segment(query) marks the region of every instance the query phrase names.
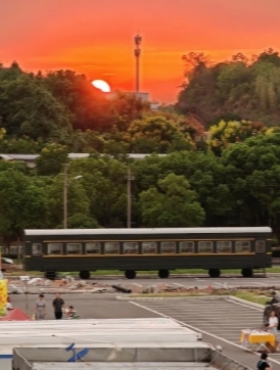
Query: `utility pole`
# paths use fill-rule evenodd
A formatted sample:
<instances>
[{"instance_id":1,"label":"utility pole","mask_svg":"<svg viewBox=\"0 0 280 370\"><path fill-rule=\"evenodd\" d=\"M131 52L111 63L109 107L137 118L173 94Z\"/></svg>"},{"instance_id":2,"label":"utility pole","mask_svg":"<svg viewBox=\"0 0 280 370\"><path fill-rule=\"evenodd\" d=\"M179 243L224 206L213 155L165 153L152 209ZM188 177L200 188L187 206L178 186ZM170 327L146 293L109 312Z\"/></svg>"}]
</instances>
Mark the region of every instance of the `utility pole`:
<instances>
[{"instance_id":1,"label":"utility pole","mask_svg":"<svg viewBox=\"0 0 280 370\"><path fill-rule=\"evenodd\" d=\"M138 98L139 90L139 72L140 66L139 68L139 63L141 52L140 46L142 41L142 37L139 35L137 35L134 39L136 47L134 51L134 52L136 59L136 95Z\"/></svg>"},{"instance_id":2,"label":"utility pole","mask_svg":"<svg viewBox=\"0 0 280 370\"><path fill-rule=\"evenodd\" d=\"M64 211L63 218L63 225L64 229L67 229L68 208L68 170L69 164L64 164L64 175L63 194L63 213Z\"/></svg>"},{"instance_id":3,"label":"utility pole","mask_svg":"<svg viewBox=\"0 0 280 370\"><path fill-rule=\"evenodd\" d=\"M135 178L131 173L131 169L129 165L127 172L127 177L126 175L127 181L127 228L131 228L131 180L132 182Z\"/></svg>"}]
</instances>

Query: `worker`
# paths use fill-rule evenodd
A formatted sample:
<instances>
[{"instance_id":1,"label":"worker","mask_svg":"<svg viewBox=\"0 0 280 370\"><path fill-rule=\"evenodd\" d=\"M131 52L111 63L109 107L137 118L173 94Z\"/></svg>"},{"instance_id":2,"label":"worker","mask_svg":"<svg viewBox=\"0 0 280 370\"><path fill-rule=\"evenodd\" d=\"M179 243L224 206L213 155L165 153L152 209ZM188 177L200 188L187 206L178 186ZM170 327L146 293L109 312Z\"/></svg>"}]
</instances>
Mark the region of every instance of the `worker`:
<instances>
[{"instance_id":1,"label":"worker","mask_svg":"<svg viewBox=\"0 0 280 370\"><path fill-rule=\"evenodd\" d=\"M73 306L69 306L68 311L67 309L67 314L70 320L71 319L76 319L80 317L78 316L76 311Z\"/></svg>"},{"instance_id":2,"label":"worker","mask_svg":"<svg viewBox=\"0 0 280 370\"><path fill-rule=\"evenodd\" d=\"M267 353L263 353L263 355L262 353L260 359L257 364L257 369L260 370L269 370L271 369L271 365L269 363L267 359L268 356Z\"/></svg>"},{"instance_id":3,"label":"worker","mask_svg":"<svg viewBox=\"0 0 280 370\"><path fill-rule=\"evenodd\" d=\"M270 304L280 304L280 294L279 294L275 291L273 291L272 294L272 301L271 299Z\"/></svg>"}]
</instances>

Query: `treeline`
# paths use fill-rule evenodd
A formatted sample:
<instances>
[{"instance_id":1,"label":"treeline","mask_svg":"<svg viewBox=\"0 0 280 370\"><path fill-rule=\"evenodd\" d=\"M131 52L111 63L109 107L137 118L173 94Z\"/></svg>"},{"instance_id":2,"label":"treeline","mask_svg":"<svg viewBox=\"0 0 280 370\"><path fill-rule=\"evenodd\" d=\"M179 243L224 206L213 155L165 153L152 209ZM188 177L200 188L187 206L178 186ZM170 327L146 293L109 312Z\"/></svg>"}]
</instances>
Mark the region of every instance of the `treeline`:
<instances>
[{"instance_id":1,"label":"treeline","mask_svg":"<svg viewBox=\"0 0 280 370\"><path fill-rule=\"evenodd\" d=\"M51 72L46 75L26 73L15 63L10 68L0 67L0 153L30 154L39 153L35 169L30 169L23 163L0 161L0 234L5 240L20 236L24 228L58 228L63 226L63 164L68 162L68 152L90 153L90 158L69 161L68 210L68 228L126 227L127 213L127 172L129 167L134 178L132 182L132 227L242 226L270 225L280 241L280 130L278 126L280 88L277 77L280 61L278 53L270 50L250 61L241 55L235 56L231 62L211 65L203 55L191 54L184 59L192 65L175 107L162 107L154 113L147 104L133 97L119 93L115 98L109 99L94 89L86 77L70 71ZM151 153L146 159L130 161L126 153Z\"/></svg>"},{"instance_id":2,"label":"treeline","mask_svg":"<svg viewBox=\"0 0 280 370\"><path fill-rule=\"evenodd\" d=\"M250 59L241 53L234 55L232 60L215 64L211 63L208 57L202 53L191 53L183 57L186 65L186 81L179 95L177 107L180 113L188 114L189 113L195 114L207 127L212 124L216 123L222 119L229 120L239 120L243 119L261 122L268 126L279 124L280 102L280 60L279 53L271 48L258 55L253 56Z\"/></svg>"},{"instance_id":3,"label":"treeline","mask_svg":"<svg viewBox=\"0 0 280 370\"><path fill-rule=\"evenodd\" d=\"M127 203L126 180L128 165L135 179L132 183L132 227L177 227L200 226L252 226L271 225L280 238L280 132L261 132L242 141L230 144L218 156L210 150L206 151L184 150L171 153L163 157L154 154L144 159L131 161L124 156L114 158L93 153L89 158L69 161L68 209L68 224L70 228L126 227L126 207ZM24 164L0 161L0 234L4 236L17 235L25 228L57 228L63 225L63 179L62 166L67 160L67 151L55 143L45 150L37 161L37 169L28 169Z\"/></svg>"},{"instance_id":4,"label":"treeline","mask_svg":"<svg viewBox=\"0 0 280 370\"><path fill-rule=\"evenodd\" d=\"M27 154L40 153L45 146L50 143L56 143L67 147L69 152L87 152L96 151L100 153L147 153L155 151L163 153L176 150L180 148L189 149L203 135L203 126L191 116L179 115L172 109L153 112L148 104L132 95L129 96L120 92L115 97L109 98L93 87L90 81L83 75L79 75L72 71L63 71L51 72L45 75L22 72L18 64L14 63L8 68L0 65L0 128L2 132L0 139L0 153L22 153Z\"/></svg>"}]
</instances>

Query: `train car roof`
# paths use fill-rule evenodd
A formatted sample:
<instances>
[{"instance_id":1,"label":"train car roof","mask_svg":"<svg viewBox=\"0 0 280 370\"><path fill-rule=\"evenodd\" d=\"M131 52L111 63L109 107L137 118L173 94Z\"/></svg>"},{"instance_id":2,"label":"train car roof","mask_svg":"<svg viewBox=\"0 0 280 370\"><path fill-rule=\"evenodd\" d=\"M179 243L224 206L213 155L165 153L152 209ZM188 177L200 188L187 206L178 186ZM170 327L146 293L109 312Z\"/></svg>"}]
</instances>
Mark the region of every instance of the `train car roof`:
<instances>
[{"instance_id":1,"label":"train car roof","mask_svg":"<svg viewBox=\"0 0 280 370\"><path fill-rule=\"evenodd\" d=\"M30 229L24 230L25 236L59 236L92 235L132 235L139 234L143 235L168 234L240 234L244 233L248 234L263 233L271 233L272 229L269 227L214 227L212 228L154 228L116 229L44 229L32 230Z\"/></svg>"}]
</instances>

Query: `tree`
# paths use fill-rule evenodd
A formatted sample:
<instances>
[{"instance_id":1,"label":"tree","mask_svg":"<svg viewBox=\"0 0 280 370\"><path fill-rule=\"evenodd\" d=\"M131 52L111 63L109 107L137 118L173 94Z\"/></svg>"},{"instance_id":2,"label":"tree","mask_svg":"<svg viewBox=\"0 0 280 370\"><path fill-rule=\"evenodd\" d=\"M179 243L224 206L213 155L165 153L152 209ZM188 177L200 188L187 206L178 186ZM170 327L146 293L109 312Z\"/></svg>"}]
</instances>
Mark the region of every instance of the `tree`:
<instances>
[{"instance_id":1,"label":"tree","mask_svg":"<svg viewBox=\"0 0 280 370\"><path fill-rule=\"evenodd\" d=\"M155 151L155 152L164 153L167 151L172 141L175 134L179 132L179 128L174 121L168 119L163 116L149 116L139 120L134 120L129 127L127 133L126 140L131 143L131 151L135 153L149 153Z\"/></svg>"},{"instance_id":2,"label":"tree","mask_svg":"<svg viewBox=\"0 0 280 370\"><path fill-rule=\"evenodd\" d=\"M182 176L177 176L174 174L169 174L168 176L158 182L158 188L152 188L140 194L140 205L142 213L143 222L146 227L187 227L198 226L203 223L205 216L205 212L197 200L196 193L192 190L190 190L190 183Z\"/></svg>"},{"instance_id":3,"label":"tree","mask_svg":"<svg viewBox=\"0 0 280 370\"><path fill-rule=\"evenodd\" d=\"M54 98L50 92L45 89L41 82L31 76L18 71L15 75L8 75L8 79L5 74L0 74L0 101L1 123L3 128L5 128L8 136L18 137L22 135L28 136L32 139L57 140L57 137L64 131L70 130L70 125L62 105Z\"/></svg>"},{"instance_id":4,"label":"tree","mask_svg":"<svg viewBox=\"0 0 280 370\"><path fill-rule=\"evenodd\" d=\"M222 120L217 124L210 127L210 137L209 141L210 147L214 152L216 154L220 155L223 149L227 148L231 144L237 142L242 142L248 138L265 132L266 128L262 123L258 122L252 122L243 120L241 121L229 121L227 122Z\"/></svg>"},{"instance_id":5,"label":"tree","mask_svg":"<svg viewBox=\"0 0 280 370\"><path fill-rule=\"evenodd\" d=\"M203 57L192 53L194 56L187 57L183 60L187 61L187 81L182 85L182 89L179 94L176 106L179 113L188 114L192 113L207 127L221 118L232 116L239 120L244 119L250 121L256 121L271 125L279 124L280 102L280 58L278 53L270 48L249 62L249 59L241 53L237 53L230 62L225 62L214 64L209 64Z\"/></svg>"},{"instance_id":6,"label":"tree","mask_svg":"<svg viewBox=\"0 0 280 370\"><path fill-rule=\"evenodd\" d=\"M19 237L24 228L41 228L44 224L46 215L45 211L46 201L46 193L43 184L36 181L17 170L11 168L0 172L0 196L1 200L0 207L0 235L7 236Z\"/></svg>"},{"instance_id":7,"label":"tree","mask_svg":"<svg viewBox=\"0 0 280 370\"><path fill-rule=\"evenodd\" d=\"M86 225L92 224L93 228L96 227L96 221L90 217L89 199L83 186L79 180L75 181L69 177L67 190L68 208L68 219L70 222L69 226L78 228L83 227ZM46 223L49 228L60 228L63 224L63 190L64 186L63 181L63 176L57 175L47 189L47 219Z\"/></svg>"},{"instance_id":8,"label":"tree","mask_svg":"<svg viewBox=\"0 0 280 370\"><path fill-rule=\"evenodd\" d=\"M279 226L280 214L277 208L280 199L279 186L280 162L279 164L280 152L280 136L277 132L266 135L262 135L250 138L239 144L233 144L222 153L222 160L226 169L225 173L228 181L233 202L232 214L235 215L237 225L256 226L267 225L271 225L279 240L280 240L280 230Z\"/></svg>"},{"instance_id":9,"label":"tree","mask_svg":"<svg viewBox=\"0 0 280 370\"><path fill-rule=\"evenodd\" d=\"M36 163L37 173L42 176L56 175L61 171L63 164L68 163L68 152L67 147L57 144L53 143L46 146L41 150L40 156L36 159Z\"/></svg>"},{"instance_id":10,"label":"tree","mask_svg":"<svg viewBox=\"0 0 280 370\"><path fill-rule=\"evenodd\" d=\"M91 157L77 160L70 162L69 175L74 177L79 175L83 177L78 181L82 184L88 200L90 217L96 220L98 224L104 227L123 227L126 220L126 180L127 168L125 164L115 159L108 157L101 157L98 155L92 155Z\"/></svg>"}]
</instances>

